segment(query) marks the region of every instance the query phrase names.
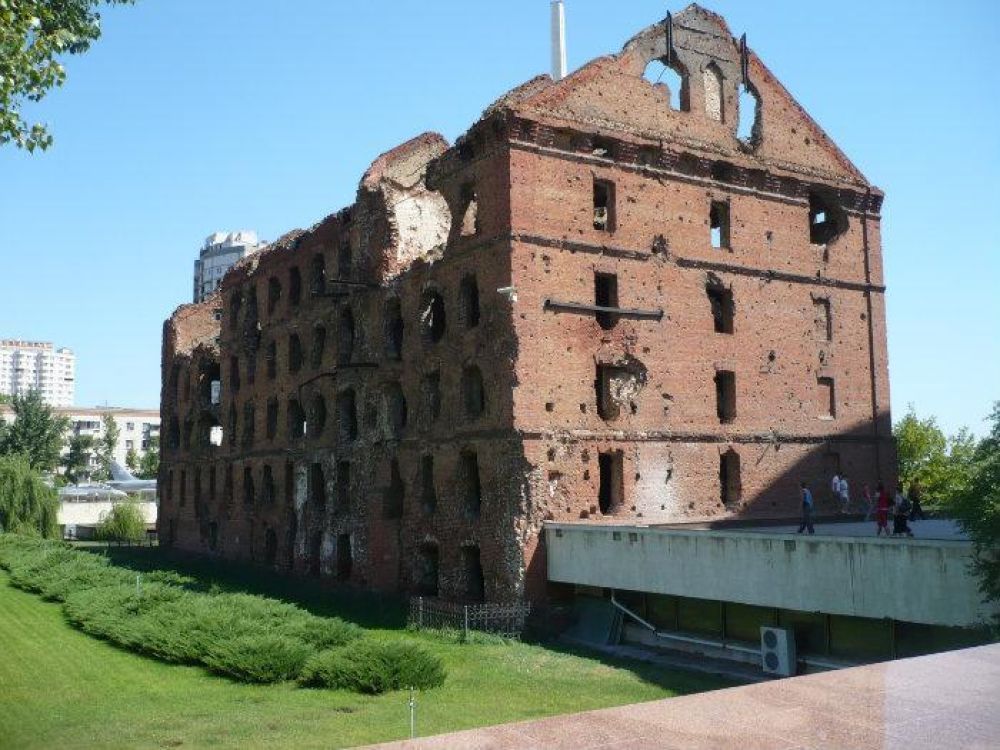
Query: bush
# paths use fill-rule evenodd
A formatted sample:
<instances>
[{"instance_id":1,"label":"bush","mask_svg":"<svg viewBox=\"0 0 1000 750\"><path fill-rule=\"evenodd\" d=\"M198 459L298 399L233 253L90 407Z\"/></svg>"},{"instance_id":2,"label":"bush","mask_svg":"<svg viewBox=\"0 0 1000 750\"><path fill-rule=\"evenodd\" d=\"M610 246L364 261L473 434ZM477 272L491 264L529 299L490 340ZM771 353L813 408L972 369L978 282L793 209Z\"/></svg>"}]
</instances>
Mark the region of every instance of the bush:
<instances>
[{"instance_id":1,"label":"bush","mask_svg":"<svg viewBox=\"0 0 1000 750\"><path fill-rule=\"evenodd\" d=\"M114 504L107 516L100 521L96 531L97 538L106 541L125 541L134 542L141 541L146 535L146 522L136 501L130 500Z\"/></svg>"},{"instance_id":2,"label":"bush","mask_svg":"<svg viewBox=\"0 0 1000 750\"><path fill-rule=\"evenodd\" d=\"M300 640L276 634L268 635L250 635L214 643L204 658L204 662L211 670L245 682L270 683L297 678L312 651L309 646Z\"/></svg>"},{"instance_id":3,"label":"bush","mask_svg":"<svg viewBox=\"0 0 1000 750\"><path fill-rule=\"evenodd\" d=\"M441 659L418 645L404 641L387 642L358 640L343 648L320 652L308 660L302 669L300 683L310 686L348 689L364 693L375 694L407 688L429 689L443 685L446 673Z\"/></svg>"}]
</instances>

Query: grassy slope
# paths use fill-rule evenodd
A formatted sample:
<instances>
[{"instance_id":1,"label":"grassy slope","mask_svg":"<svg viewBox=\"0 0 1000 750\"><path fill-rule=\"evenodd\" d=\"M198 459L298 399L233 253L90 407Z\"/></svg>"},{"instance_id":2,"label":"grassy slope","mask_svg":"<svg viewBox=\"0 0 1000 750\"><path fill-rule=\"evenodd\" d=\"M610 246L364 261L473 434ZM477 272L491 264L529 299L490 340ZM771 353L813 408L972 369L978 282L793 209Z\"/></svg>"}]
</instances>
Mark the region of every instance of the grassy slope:
<instances>
[{"instance_id":1,"label":"grassy slope","mask_svg":"<svg viewBox=\"0 0 1000 750\"><path fill-rule=\"evenodd\" d=\"M74 630L65 623L59 606L12 588L0 570L0 747L172 747L176 746L303 747L345 746L405 737L408 731L407 696L400 692L373 698L345 692L304 690L289 686L245 686L212 676L198 668L168 665L127 653ZM418 697L418 733L425 734L657 698L723 686L721 680L630 665L636 670L528 644L464 645L446 643L432 637L416 636L443 655L450 673L445 686Z\"/></svg>"}]
</instances>

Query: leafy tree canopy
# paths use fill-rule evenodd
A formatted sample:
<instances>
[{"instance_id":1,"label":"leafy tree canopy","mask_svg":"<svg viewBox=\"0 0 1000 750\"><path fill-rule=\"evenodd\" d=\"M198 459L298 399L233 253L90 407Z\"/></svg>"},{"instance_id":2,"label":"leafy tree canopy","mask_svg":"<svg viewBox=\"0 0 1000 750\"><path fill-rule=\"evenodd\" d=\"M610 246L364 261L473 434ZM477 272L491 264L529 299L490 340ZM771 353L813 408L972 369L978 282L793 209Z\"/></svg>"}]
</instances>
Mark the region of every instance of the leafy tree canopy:
<instances>
[{"instance_id":1,"label":"leafy tree canopy","mask_svg":"<svg viewBox=\"0 0 1000 750\"><path fill-rule=\"evenodd\" d=\"M159 438L154 437L150 439L149 447L140 459L137 477L145 479L156 479L158 474L159 464Z\"/></svg>"},{"instance_id":2,"label":"leafy tree canopy","mask_svg":"<svg viewBox=\"0 0 1000 750\"><path fill-rule=\"evenodd\" d=\"M60 56L84 53L101 34L99 7L103 5L128 4L134 0L0 0L0 145L10 142L29 151L46 148L52 144L52 137L44 124L29 124L22 116L20 110L24 102L38 102L52 89L63 84L66 76L64 66L57 60Z\"/></svg>"},{"instance_id":3,"label":"leafy tree canopy","mask_svg":"<svg viewBox=\"0 0 1000 750\"><path fill-rule=\"evenodd\" d=\"M69 443L69 449L64 461L66 478L71 482L78 483L88 478L90 473L90 458L94 444L93 436L84 434L71 437Z\"/></svg>"},{"instance_id":4,"label":"leafy tree canopy","mask_svg":"<svg viewBox=\"0 0 1000 750\"><path fill-rule=\"evenodd\" d=\"M111 465L120 435L120 430L114 417L109 413L102 414L103 432L97 442L97 453L101 468L100 473L103 480L111 477Z\"/></svg>"},{"instance_id":5,"label":"leafy tree canopy","mask_svg":"<svg viewBox=\"0 0 1000 750\"><path fill-rule=\"evenodd\" d=\"M909 489L915 482L920 484L922 502L931 507L939 506L948 501L964 489L969 479L973 457L976 449L976 439L964 428L955 435L949 437L938 427L935 417L919 418L911 405L905 416L895 425L894 432L897 443L898 465L900 482Z\"/></svg>"},{"instance_id":6,"label":"leafy tree canopy","mask_svg":"<svg viewBox=\"0 0 1000 750\"><path fill-rule=\"evenodd\" d=\"M992 423L991 431L975 448L970 464L970 478L947 506L973 541L974 547L973 566L980 579L981 589L988 599L1000 602L1000 402L995 402L990 419Z\"/></svg>"},{"instance_id":7,"label":"leafy tree canopy","mask_svg":"<svg viewBox=\"0 0 1000 750\"><path fill-rule=\"evenodd\" d=\"M58 499L56 490L45 482L38 471L32 468L26 455L0 455L0 531L47 537L56 537L57 529Z\"/></svg>"},{"instance_id":8,"label":"leafy tree canopy","mask_svg":"<svg viewBox=\"0 0 1000 750\"><path fill-rule=\"evenodd\" d=\"M69 421L66 417L56 416L51 406L45 404L37 391L31 391L26 395L15 395L12 400L12 405L15 415L14 423L0 426L0 455L22 454L26 456L31 468L45 472L53 471L60 462L60 454L65 433L69 427Z\"/></svg>"}]
</instances>

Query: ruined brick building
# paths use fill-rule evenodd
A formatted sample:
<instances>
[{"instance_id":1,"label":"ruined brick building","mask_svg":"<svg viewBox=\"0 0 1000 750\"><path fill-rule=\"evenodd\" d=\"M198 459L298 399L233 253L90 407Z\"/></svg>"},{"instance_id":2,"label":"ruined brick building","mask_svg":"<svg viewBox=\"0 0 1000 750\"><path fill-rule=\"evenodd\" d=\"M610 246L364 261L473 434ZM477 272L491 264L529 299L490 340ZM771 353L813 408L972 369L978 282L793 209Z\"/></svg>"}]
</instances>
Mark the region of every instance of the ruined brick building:
<instances>
[{"instance_id":1,"label":"ruined brick building","mask_svg":"<svg viewBox=\"0 0 1000 750\"><path fill-rule=\"evenodd\" d=\"M633 37L620 53L596 59L559 82L541 75L503 96L452 146L437 134L424 134L377 158L361 180L355 202L305 231L295 230L229 271L216 297L179 308L164 326L160 540L182 549L329 576L366 587L498 601L545 595L541 525L549 519L662 523L796 515L799 480L819 491L838 468L861 482L893 478L879 216L882 196L718 16L695 5Z\"/></svg>"}]
</instances>

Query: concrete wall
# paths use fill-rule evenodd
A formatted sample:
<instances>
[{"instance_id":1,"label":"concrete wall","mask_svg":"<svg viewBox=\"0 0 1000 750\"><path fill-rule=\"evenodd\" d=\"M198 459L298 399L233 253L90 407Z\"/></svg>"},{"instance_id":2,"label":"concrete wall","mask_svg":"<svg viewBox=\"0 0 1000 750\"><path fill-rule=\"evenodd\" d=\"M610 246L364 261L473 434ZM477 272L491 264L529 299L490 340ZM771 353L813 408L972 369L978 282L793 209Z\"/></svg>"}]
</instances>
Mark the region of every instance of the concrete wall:
<instances>
[{"instance_id":1,"label":"concrete wall","mask_svg":"<svg viewBox=\"0 0 1000 750\"><path fill-rule=\"evenodd\" d=\"M101 501L97 502L61 502L57 518L59 525L96 526L111 510L116 503L109 501ZM157 502L139 502L138 506L147 524L155 524L157 519Z\"/></svg>"},{"instance_id":2,"label":"concrete wall","mask_svg":"<svg viewBox=\"0 0 1000 750\"><path fill-rule=\"evenodd\" d=\"M970 543L933 540L892 541L873 538L840 537L804 538L796 535L727 531L691 531L622 526L571 524L546 524L546 540L549 581L733 602L789 609L948 626L972 626L989 616L969 570Z\"/></svg>"}]
</instances>

